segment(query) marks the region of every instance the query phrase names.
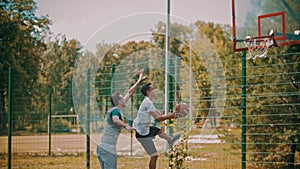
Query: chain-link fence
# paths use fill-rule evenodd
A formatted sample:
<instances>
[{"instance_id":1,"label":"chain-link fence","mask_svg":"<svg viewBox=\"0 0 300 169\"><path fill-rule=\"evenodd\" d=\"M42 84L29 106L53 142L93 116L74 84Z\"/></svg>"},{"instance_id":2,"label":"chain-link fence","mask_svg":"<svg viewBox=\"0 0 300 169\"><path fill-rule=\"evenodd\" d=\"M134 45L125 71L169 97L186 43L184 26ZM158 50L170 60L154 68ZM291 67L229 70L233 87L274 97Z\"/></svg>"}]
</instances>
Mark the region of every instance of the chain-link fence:
<instances>
[{"instance_id":1,"label":"chain-link fence","mask_svg":"<svg viewBox=\"0 0 300 169\"><path fill-rule=\"evenodd\" d=\"M170 109L174 109L176 103L182 101L187 103L190 107L190 114L183 118L167 122L154 124L163 128L170 134L183 133L183 138L187 138L186 164L196 163L199 168L206 168L210 166L223 166L227 168L296 168L300 166L299 143L300 124L299 73L299 53L296 48L289 49L296 52L271 54L266 58L259 58L255 60L242 60L242 52L236 55L227 51L227 55L233 55L232 59L214 59L201 62L206 69L196 69L177 57L170 58L169 87L169 99L167 103ZM8 106L10 110L8 116L8 136L1 136L1 153L8 154L8 160L12 160L11 167L20 168L20 164L14 163L14 157L20 154L46 156L86 154L94 156L96 147L104 128L104 119L106 112L110 106L109 97L113 91L125 92L137 79L137 73L140 68L144 68L148 77L148 82L152 82L157 90L157 97L155 103L158 109L163 110L165 105L165 77L164 60L154 59L149 62L125 63L113 66L108 65L95 69L91 69L90 74L86 74L84 82L85 90L81 96L86 102L78 107L73 102L74 92L71 86L63 88L43 85L42 80L35 77L20 78L18 73L14 72L14 67L10 72ZM127 157L145 157L145 152L132 133L122 132L117 147L119 155ZM128 123L134 119L139 105L143 98L138 89L124 110L125 122ZM88 155L83 160L71 161L69 165L82 166L90 160ZM165 143L160 139L156 139L159 151L166 152ZM87 127L89 133L86 135Z\"/></svg>"}]
</instances>

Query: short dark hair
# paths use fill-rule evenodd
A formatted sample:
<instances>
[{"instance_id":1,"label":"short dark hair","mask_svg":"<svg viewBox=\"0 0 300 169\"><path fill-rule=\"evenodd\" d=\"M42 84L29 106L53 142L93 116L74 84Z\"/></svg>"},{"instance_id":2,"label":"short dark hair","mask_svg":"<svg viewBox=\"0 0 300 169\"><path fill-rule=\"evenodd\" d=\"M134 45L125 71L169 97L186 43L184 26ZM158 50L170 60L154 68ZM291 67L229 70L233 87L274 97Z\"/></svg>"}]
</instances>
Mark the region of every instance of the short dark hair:
<instances>
[{"instance_id":1,"label":"short dark hair","mask_svg":"<svg viewBox=\"0 0 300 169\"><path fill-rule=\"evenodd\" d=\"M141 93L145 96L147 96L147 91L151 88L149 87L153 84L150 82L142 86L141 91Z\"/></svg>"},{"instance_id":2,"label":"short dark hair","mask_svg":"<svg viewBox=\"0 0 300 169\"><path fill-rule=\"evenodd\" d=\"M117 106L120 99L121 99L121 95L120 92L116 91L118 92L114 92L110 97L111 104L114 106Z\"/></svg>"}]
</instances>

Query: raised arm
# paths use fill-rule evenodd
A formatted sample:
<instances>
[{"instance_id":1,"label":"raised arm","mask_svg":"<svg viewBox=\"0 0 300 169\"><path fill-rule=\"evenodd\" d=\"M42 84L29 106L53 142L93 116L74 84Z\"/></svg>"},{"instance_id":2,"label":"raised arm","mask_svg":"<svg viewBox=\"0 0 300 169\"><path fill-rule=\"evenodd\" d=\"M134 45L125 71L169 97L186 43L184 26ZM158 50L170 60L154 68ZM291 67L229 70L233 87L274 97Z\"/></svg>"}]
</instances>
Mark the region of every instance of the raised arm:
<instances>
[{"instance_id":1,"label":"raised arm","mask_svg":"<svg viewBox=\"0 0 300 169\"><path fill-rule=\"evenodd\" d=\"M129 100L132 95L133 95L137 88L140 83L148 77L144 75L144 69L143 69L139 71L139 78L135 84L128 90L124 97L125 103Z\"/></svg>"},{"instance_id":2,"label":"raised arm","mask_svg":"<svg viewBox=\"0 0 300 169\"><path fill-rule=\"evenodd\" d=\"M168 119L172 119L172 118L176 119L178 115L176 115L178 114L174 112L174 113L172 112L166 115L164 115L158 111L152 111L154 112L150 112L150 113L154 119L158 122L160 122Z\"/></svg>"}]
</instances>

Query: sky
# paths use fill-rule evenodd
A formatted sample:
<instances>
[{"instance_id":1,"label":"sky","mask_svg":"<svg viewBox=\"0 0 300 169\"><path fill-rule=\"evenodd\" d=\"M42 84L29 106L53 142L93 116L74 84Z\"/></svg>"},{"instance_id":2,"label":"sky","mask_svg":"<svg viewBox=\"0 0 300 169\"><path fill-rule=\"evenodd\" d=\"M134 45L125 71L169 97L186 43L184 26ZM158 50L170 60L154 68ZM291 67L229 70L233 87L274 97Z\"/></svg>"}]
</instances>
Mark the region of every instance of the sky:
<instances>
[{"instance_id":1,"label":"sky","mask_svg":"<svg viewBox=\"0 0 300 169\"><path fill-rule=\"evenodd\" d=\"M36 0L38 8L37 13L38 16L43 15L48 15L52 22L51 30L56 34L60 33L66 35L68 39L74 38L78 40L83 44L86 44L93 35L102 28L108 26L117 21L117 22L125 18L123 17L144 13L154 13L167 14L167 0L84 0ZM231 24L231 0L170 0L171 8L171 15L184 20L187 22L194 22L198 20L207 21L224 24ZM126 27L129 29L134 29L140 25L147 25L147 21L151 20L152 16L141 16L135 23L131 24L131 27ZM121 30L118 26L118 31L114 30L117 34ZM110 41L116 41L116 37L115 39L110 39ZM112 36L116 33L112 32L110 36ZM135 32L139 32L142 30L135 30ZM102 32L103 35L108 33ZM149 27L153 28L153 24ZM148 25L148 28L143 28L150 30ZM122 24L126 25L128 24L124 23Z\"/></svg>"}]
</instances>

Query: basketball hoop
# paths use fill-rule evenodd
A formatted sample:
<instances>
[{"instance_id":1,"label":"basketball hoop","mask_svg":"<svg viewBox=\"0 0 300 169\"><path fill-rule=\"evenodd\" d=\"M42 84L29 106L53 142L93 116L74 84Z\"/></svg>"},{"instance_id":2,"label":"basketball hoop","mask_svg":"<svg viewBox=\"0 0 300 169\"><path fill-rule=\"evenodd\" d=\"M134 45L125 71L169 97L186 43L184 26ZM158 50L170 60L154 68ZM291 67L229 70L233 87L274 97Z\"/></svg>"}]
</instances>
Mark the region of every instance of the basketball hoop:
<instances>
[{"instance_id":1,"label":"basketball hoop","mask_svg":"<svg viewBox=\"0 0 300 169\"><path fill-rule=\"evenodd\" d=\"M270 32L268 36L264 36L256 37L247 36L244 41L246 46L247 47L249 52L248 57L248 59L254 59L258 57L262 57L264 58L266 57L268 52L268 48L272 47L273 46L277 47L277 44L274 38L275 33L274 32L273 30L270 30Z\"/></svg>"}]
</instances>

